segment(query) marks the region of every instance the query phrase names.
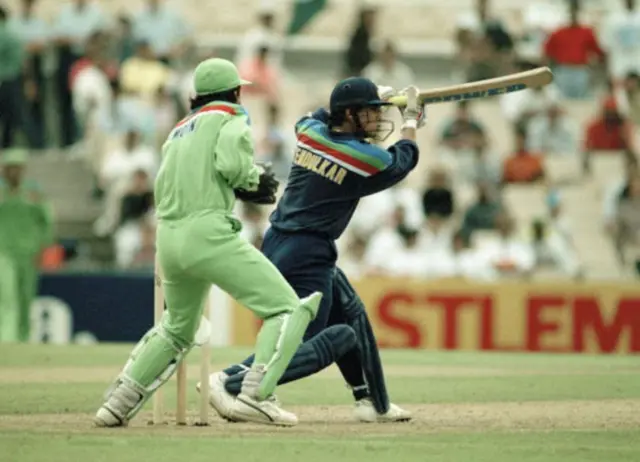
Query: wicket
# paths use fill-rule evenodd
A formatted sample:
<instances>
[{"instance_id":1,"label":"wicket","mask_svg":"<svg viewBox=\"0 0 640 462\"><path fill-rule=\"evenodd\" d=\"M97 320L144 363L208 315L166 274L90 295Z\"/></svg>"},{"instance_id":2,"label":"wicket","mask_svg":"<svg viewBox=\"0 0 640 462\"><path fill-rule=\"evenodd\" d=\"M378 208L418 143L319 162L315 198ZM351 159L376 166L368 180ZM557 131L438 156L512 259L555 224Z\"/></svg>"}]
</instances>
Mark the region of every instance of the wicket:
<instances>
[{"instance_id":1,"label":"wicket","mask_svg":"<svg viewBox=\"0 0 640 462\"><path fill-rule=\"evenodd\" d=\"M201 347L200 374L200 382L202 386L200 391L199 410L199 417L195 424L197 426L209 426L209 395L208 391L210 354L211 347L208 342ZM187 370L186 357L178 366L176 373L177 403L176 408L176 425L187 425ZM164 310L164 295L162 285L163 273L158 261L156 260L154 276L154 324L157 325L161 320ZM164 390L160 387L153 396L153 412L152 425L167 424L164 419ZM206 301L203 311L204 318L209 319L209 307Z\"/></svg>"}]
</instances>

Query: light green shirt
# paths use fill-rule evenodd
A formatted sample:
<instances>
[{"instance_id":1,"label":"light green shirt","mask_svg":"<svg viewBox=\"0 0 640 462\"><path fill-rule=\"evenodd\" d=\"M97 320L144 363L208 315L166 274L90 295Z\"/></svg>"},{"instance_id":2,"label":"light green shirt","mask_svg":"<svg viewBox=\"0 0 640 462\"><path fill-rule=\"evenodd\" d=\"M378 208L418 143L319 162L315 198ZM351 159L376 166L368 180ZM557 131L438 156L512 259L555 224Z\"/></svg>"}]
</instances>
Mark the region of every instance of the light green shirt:
<instances>
[{"instance_id":1,"label":"light green shirt","mask_svg":"<svg viewBox=\"0 0 640 462\"><path fill-rule=\"evenodd\" d=\"M29 258L34 257L53 241L53 223L51 210L44 197L38 184L31 181L24 181L16 192L10 191L8 186L0 177L0 251L15 256Z\"/></svg>"},{"instance_id":2,"label":"light green shirt","mask_svg":"<svg viewBox=\"0 0 640 462\"><path fill-rule=\"evenodd\" d=\"M158 220L176 220L216 213L220 213L231 216L235 201L234 189L256 190L261 170L254 163L254 148L247 115L242 106L223 102L212 102L189 115L174 127L163 147L161 166L155 182L155 203Z\"/></svg>"}]
</instances>

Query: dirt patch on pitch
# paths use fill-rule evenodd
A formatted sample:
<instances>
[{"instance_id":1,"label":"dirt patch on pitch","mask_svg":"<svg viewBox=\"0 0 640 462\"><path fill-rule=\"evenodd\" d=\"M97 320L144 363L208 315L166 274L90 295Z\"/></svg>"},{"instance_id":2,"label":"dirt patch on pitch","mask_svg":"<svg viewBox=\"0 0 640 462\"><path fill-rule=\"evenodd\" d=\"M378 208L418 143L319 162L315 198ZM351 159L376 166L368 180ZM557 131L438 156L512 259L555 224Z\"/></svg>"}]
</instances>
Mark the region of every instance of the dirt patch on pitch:
<instances>
[{"instance_id":1,"label":"dirt patch on pitch","mask_svg":"<svg viewBox=\"0 0 640 462\"><path fill-rule=\"evenodd\" d=\"M410 378L431 377L493 377L557 375L608 375L612 373L621 374L640 374L640 369L624 368L603 369L599 370L587 369L528 369L490 368L459 366L396 366L384 367L387 377L406 377ZM110 382L120 371L119 367L102 367L58 367L42 368L20 367L7 367L0 369L0 384L43 383L87 383ZM334 379L340 377L339 369L332 367L316 375L317 378ZM195 365L189 365L187 375L192 378L199 377L199 367ZM210 366L210 371L217 371L229 366L220 364Z\"/></svg>"},{"instance_id":2,"label":"dirt patch on pitch","mask_svg":"<svg viewBox=\"0 0 640 462\"><path fill-rule=\"evenodd\" d=\"M308 435L338 437L351 437L356 430L359 436L394 435L399 433L416 435L428 433L447 432L524 431L616 429L640 428L640 399L628 400L574 401L506 403L413 405L407 407L414 413L415 421L399 424L363 424L354 422L350 406L302 406L290 408L299 415L300 423L295 428L280 429L254 424L227 423L212 415L210 427L198 427L191 425L182 428L174 425L172 416L168 416L169 424L157 426L148 425L149 413L141 413L127 429L94 429L91 425L91 415L84 414L28 415L0 415L0 431L31 431L56 434L117 434L126 431L128 435L163 435L208 436L269 435L276 432L280 435ZM197 415L189 415L189 423L195 422Z\"/></svg>"}]
</instances>

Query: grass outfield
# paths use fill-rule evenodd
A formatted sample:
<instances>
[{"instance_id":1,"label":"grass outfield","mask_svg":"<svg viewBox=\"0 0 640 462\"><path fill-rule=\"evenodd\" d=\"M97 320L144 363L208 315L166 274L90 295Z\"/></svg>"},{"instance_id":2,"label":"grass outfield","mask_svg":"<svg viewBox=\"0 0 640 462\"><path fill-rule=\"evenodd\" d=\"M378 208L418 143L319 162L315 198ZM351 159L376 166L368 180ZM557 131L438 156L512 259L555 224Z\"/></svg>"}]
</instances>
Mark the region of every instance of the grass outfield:
<instances>
[{"instance_id":1,"label":"grass outfield","mask_svg":"<svg viewBox=\"0 0 640 462\"><path fill-rule=\"evenodd\" d=\"M90 421L107 386L126 359L131 345L69 346L1 346L0 351L0 462L150 461L227 462L368 461L490 462L525 461L537 462L640 461L640 357L500 354L390 350L382 353L393 401L415 412L415 421L407 424L362 424L352 421L350 393L334 367L313 378L279 388L278 395L288 408L298 414L301 423L292 429L275 429L265 426L225 423L212 414L210 427L148 426L150 403L126 429L93 429ZM191 423L196 419L198 398L194 388L198 370L198 351L190 356L188 400ZM212 351L213 371L248 354L248 349L225 349ZM173 381L164 388L169 421L175 406L175 385Z\"/></svg>"}]
</instances>

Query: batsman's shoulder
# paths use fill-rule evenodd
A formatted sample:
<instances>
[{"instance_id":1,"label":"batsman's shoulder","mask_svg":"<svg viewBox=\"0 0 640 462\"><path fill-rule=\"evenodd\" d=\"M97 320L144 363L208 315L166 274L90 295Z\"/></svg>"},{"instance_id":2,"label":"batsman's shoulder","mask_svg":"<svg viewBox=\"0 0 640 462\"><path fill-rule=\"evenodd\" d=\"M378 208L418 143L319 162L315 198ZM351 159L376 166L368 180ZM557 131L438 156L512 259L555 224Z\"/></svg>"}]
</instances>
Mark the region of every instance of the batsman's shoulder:
<instances>
[{"instance_id":1,"label":"batsman's shoulder","mask_svg":"<svg viewBox=\"0 0 640 462\"><path fill-rule=\"evenodd\" d=\"M324 124L308 115L298 120L295 125L295 133L303 133L314 127L317 129Z\"/></svg>"}]
</instances>

